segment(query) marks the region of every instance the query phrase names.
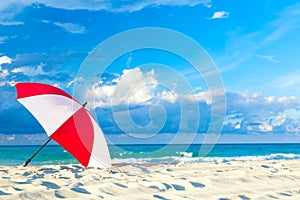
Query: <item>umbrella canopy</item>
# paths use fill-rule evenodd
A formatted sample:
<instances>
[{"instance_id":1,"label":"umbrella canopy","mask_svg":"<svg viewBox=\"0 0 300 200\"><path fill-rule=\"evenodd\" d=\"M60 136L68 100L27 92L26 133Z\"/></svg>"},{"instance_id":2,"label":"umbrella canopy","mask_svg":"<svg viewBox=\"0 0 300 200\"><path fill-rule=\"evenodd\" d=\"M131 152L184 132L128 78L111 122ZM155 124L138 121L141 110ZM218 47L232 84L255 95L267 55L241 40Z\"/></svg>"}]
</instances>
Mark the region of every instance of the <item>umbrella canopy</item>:
<instances>
[{"instance_id":1,"label":"umbrella canopy","mask_svg":"<svg viewBox=\"0 0 300 200\"><path fill-rule=\"evenodd\" d=\"M17 95L17 100L27 108L38 121L44 129L48 136L57 142L76 158L84 167L96 167L103 168L111 166L111 161L109 152L105 138L102 131L93 117L77 100L65 92L55 87L49 85L38 83L16 83Z\"/></svg>"}]
</instances>

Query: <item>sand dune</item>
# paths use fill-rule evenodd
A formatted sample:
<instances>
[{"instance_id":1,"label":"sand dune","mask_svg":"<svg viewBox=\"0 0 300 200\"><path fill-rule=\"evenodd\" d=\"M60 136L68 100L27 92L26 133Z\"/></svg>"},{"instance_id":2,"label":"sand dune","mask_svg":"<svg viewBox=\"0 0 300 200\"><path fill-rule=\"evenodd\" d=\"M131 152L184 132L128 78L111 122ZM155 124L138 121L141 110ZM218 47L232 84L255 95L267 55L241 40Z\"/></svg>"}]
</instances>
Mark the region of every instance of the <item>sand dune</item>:
<instances>
[{"instance_id":1,"label":"sand dune","mask_svg":"<svg viewBox=\"0 0 300 200\"><path fill-rule=\"evenodd\" d=\"M300 161L249 161L245 162L237 161L236 162L218 163L209 162L203 163L179 163L174 165L162 164L143 164L121 165L106 169L86 169L78 165L26 167L10 167L4 166L0 167L0 199L73 199L156 199L160 200L169 199L216 199L220 200L235 199L247 200L248 199L300 199Z\"/></svg>"}]
</instances>

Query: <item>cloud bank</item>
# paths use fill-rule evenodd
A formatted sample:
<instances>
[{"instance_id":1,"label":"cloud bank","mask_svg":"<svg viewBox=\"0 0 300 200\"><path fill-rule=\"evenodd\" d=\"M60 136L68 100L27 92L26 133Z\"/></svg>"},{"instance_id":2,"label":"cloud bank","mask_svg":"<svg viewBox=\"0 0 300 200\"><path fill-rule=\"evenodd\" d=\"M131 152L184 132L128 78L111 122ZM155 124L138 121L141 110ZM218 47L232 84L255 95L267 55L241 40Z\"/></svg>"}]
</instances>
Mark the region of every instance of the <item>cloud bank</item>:
<instances>
[{"instance_id":1,"label":"cloud bank","mask_svg":"<svg viewBox=\"0 0 300 200\"><path fill-rule=\"evenodd\" d=\"M94 102L90 108L95 110L100 123L105 131L111 133L118 133L122 132L115 118L122 115L124 121L133 122L139 126L144 127L150 124L154 116L161 118L166 117L164 124L160 131L166 133L176 133L181 122L183 109L191 108L190 105L197 106L200 111L200 119L197 132L201 133L205 133L211 120L211 91L198 91L192 94L184 93L179 93L173 90L162 90L158 87L159 83L154 70L144 72L139 68L135 68L130 70L124 70L122 74L118 75L109 75L110 78L103 78L99 84L95 84L91 90L86 91L86 98L89 98L88 102ZM270 96L264 96L258 93L248 94L248 93L226 92L226 103L227 109L224 124L223 133L236 133L240 134L255 133L298 133L300 130L300 101L298 97L292 96L284 96L280 97ZM188 128L183 130L189 133L189 122L185 121L183 125ZM154 106L160 106L158 110L152 109ZM193 116L192 108L189 116ZM123 113L129 112L129 115ZM160 110L163 109L163 114Z\"/></svg>"},{"instance_id":2,"label":"cloud bank","mask_svg":"<svg viewBox=\"0 0 300 200\"><path fill-rule=\"evenodd\" d=\"M177 91L173 88L162 88L157 78L158 74L154 69L145 71L136 66L136 68L124 70L121 74L103 74L101 79L88 90L84 91L84 99L89 102L88 106L94 113L105 133L117 133L124 132L117 123L121 120L124 126L134 123L138 127L151 127L153 131L160 133L175 133L179 131L179 126L185 127L181 131L187 132L192 132L191 123L197 123L197 132L202 133L206 132L211 120L211 109L212 103L211 92L202 88L193 90L193 93L186 93ZM300 133L300 101L298 97L292 96L264 96L258 93L244 93L232 92L226 91L226 117L223 123L223 133L236 134L259 133ZM60 72L50 71L40 60L37 55L30 55L30 59L23 55L19 55L14 58L10 58L6 56L0 56L0 88L1 92L0 97L2 104L6 109L2 109L0 113L2 119L7 119L7 124L4 123L0 129L1 133L13 132L16 133L36 133L43 132L41 128L30 114L15 101L15 91L12 86L19 81L40 81L57 86L61 85L66 90L70 92L70 90L74 84L84 81L81 77L72 78L68 75L59 75ZM184 121L182 115L183 111L189 113L189 119ZM33 58L37 59L35 65L29 63ZM56 76L67 76L63 79L61 78L55 79ZM14 123L20 120L21 116L23 123ZM194 118L198 118L200 114L200 120L196 122ZM24 113L16 117L15 113ZM195 112L195 105L200 113ZM135 132L132 127L131 131ZM64 80L64 83L59 82Z\"/></svg>"},{"instance_id":3,"label":"cloud bank","mask_svg":"<svg viewBox=\"0 0 300 200\"><path fill-rule=\"evenodd\" d=\"M135 12L147 7L170 6L191 6L202 5L207 7L211 7L211 0L182 0L184 1L176 0L148 0L126 1L102 1L92 0L88 1L80 0L75 0L71 2L70 1L50 0L25 0L21 1L14 0L10 1L3 1L0 5L0 10L8 8L9 6L16 5L20 6L37 5L42 4L51 7L64 9L69 10L81 9L92 10L105 10L111 12Z\"/></svg>"}]
</instances>

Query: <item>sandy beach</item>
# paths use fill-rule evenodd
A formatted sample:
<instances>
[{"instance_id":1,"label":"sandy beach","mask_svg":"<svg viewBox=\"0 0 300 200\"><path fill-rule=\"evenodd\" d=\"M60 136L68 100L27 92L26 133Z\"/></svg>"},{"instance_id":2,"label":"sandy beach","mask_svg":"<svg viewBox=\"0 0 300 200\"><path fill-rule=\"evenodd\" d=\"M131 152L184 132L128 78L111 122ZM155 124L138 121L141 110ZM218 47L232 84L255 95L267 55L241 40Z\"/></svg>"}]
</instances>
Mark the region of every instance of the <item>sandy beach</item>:
<instances>
[{"instance_id":1,"label":"sandy beach","mask_svg":"<svg viewBox=\"0 0 300 200\"><path fill-rule=\"evenodd\" d=\"M106 169L85 169L79 165L49 166L11 167L5 166L0 167L1 180L0 191L0 199L73 199L217 199L221 200L230 199L300 199L300 161L238 161L222 163L213 162L197 163L159 164L141 164L121 165Z\"/></svg>"}]
</instances>

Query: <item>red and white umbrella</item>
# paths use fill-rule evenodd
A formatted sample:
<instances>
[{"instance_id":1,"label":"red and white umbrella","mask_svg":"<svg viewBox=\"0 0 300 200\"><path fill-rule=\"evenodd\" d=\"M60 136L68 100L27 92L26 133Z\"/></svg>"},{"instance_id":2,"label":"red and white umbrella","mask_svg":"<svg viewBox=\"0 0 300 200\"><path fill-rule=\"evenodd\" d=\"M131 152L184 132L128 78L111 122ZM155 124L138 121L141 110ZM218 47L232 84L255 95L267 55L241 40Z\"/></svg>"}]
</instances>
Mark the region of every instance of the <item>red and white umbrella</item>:
<instances>
[{"instance_id":1,"label":"red and white umbrella","mask_svg":"<svg viewBox=\"0 0 300 200\"><path fill-rule=\"evenodd\" d=\"M60 89L49 85L38 83L16 83L17 95L17 100L27 108L38 121L44 129L48 136L57 142L76 158L84 167L94 167L103 168L111 166L111 161L109 152L105 138L101 129L93 117L78 101L68 94Z\"/></svg>"}]
</instances>

